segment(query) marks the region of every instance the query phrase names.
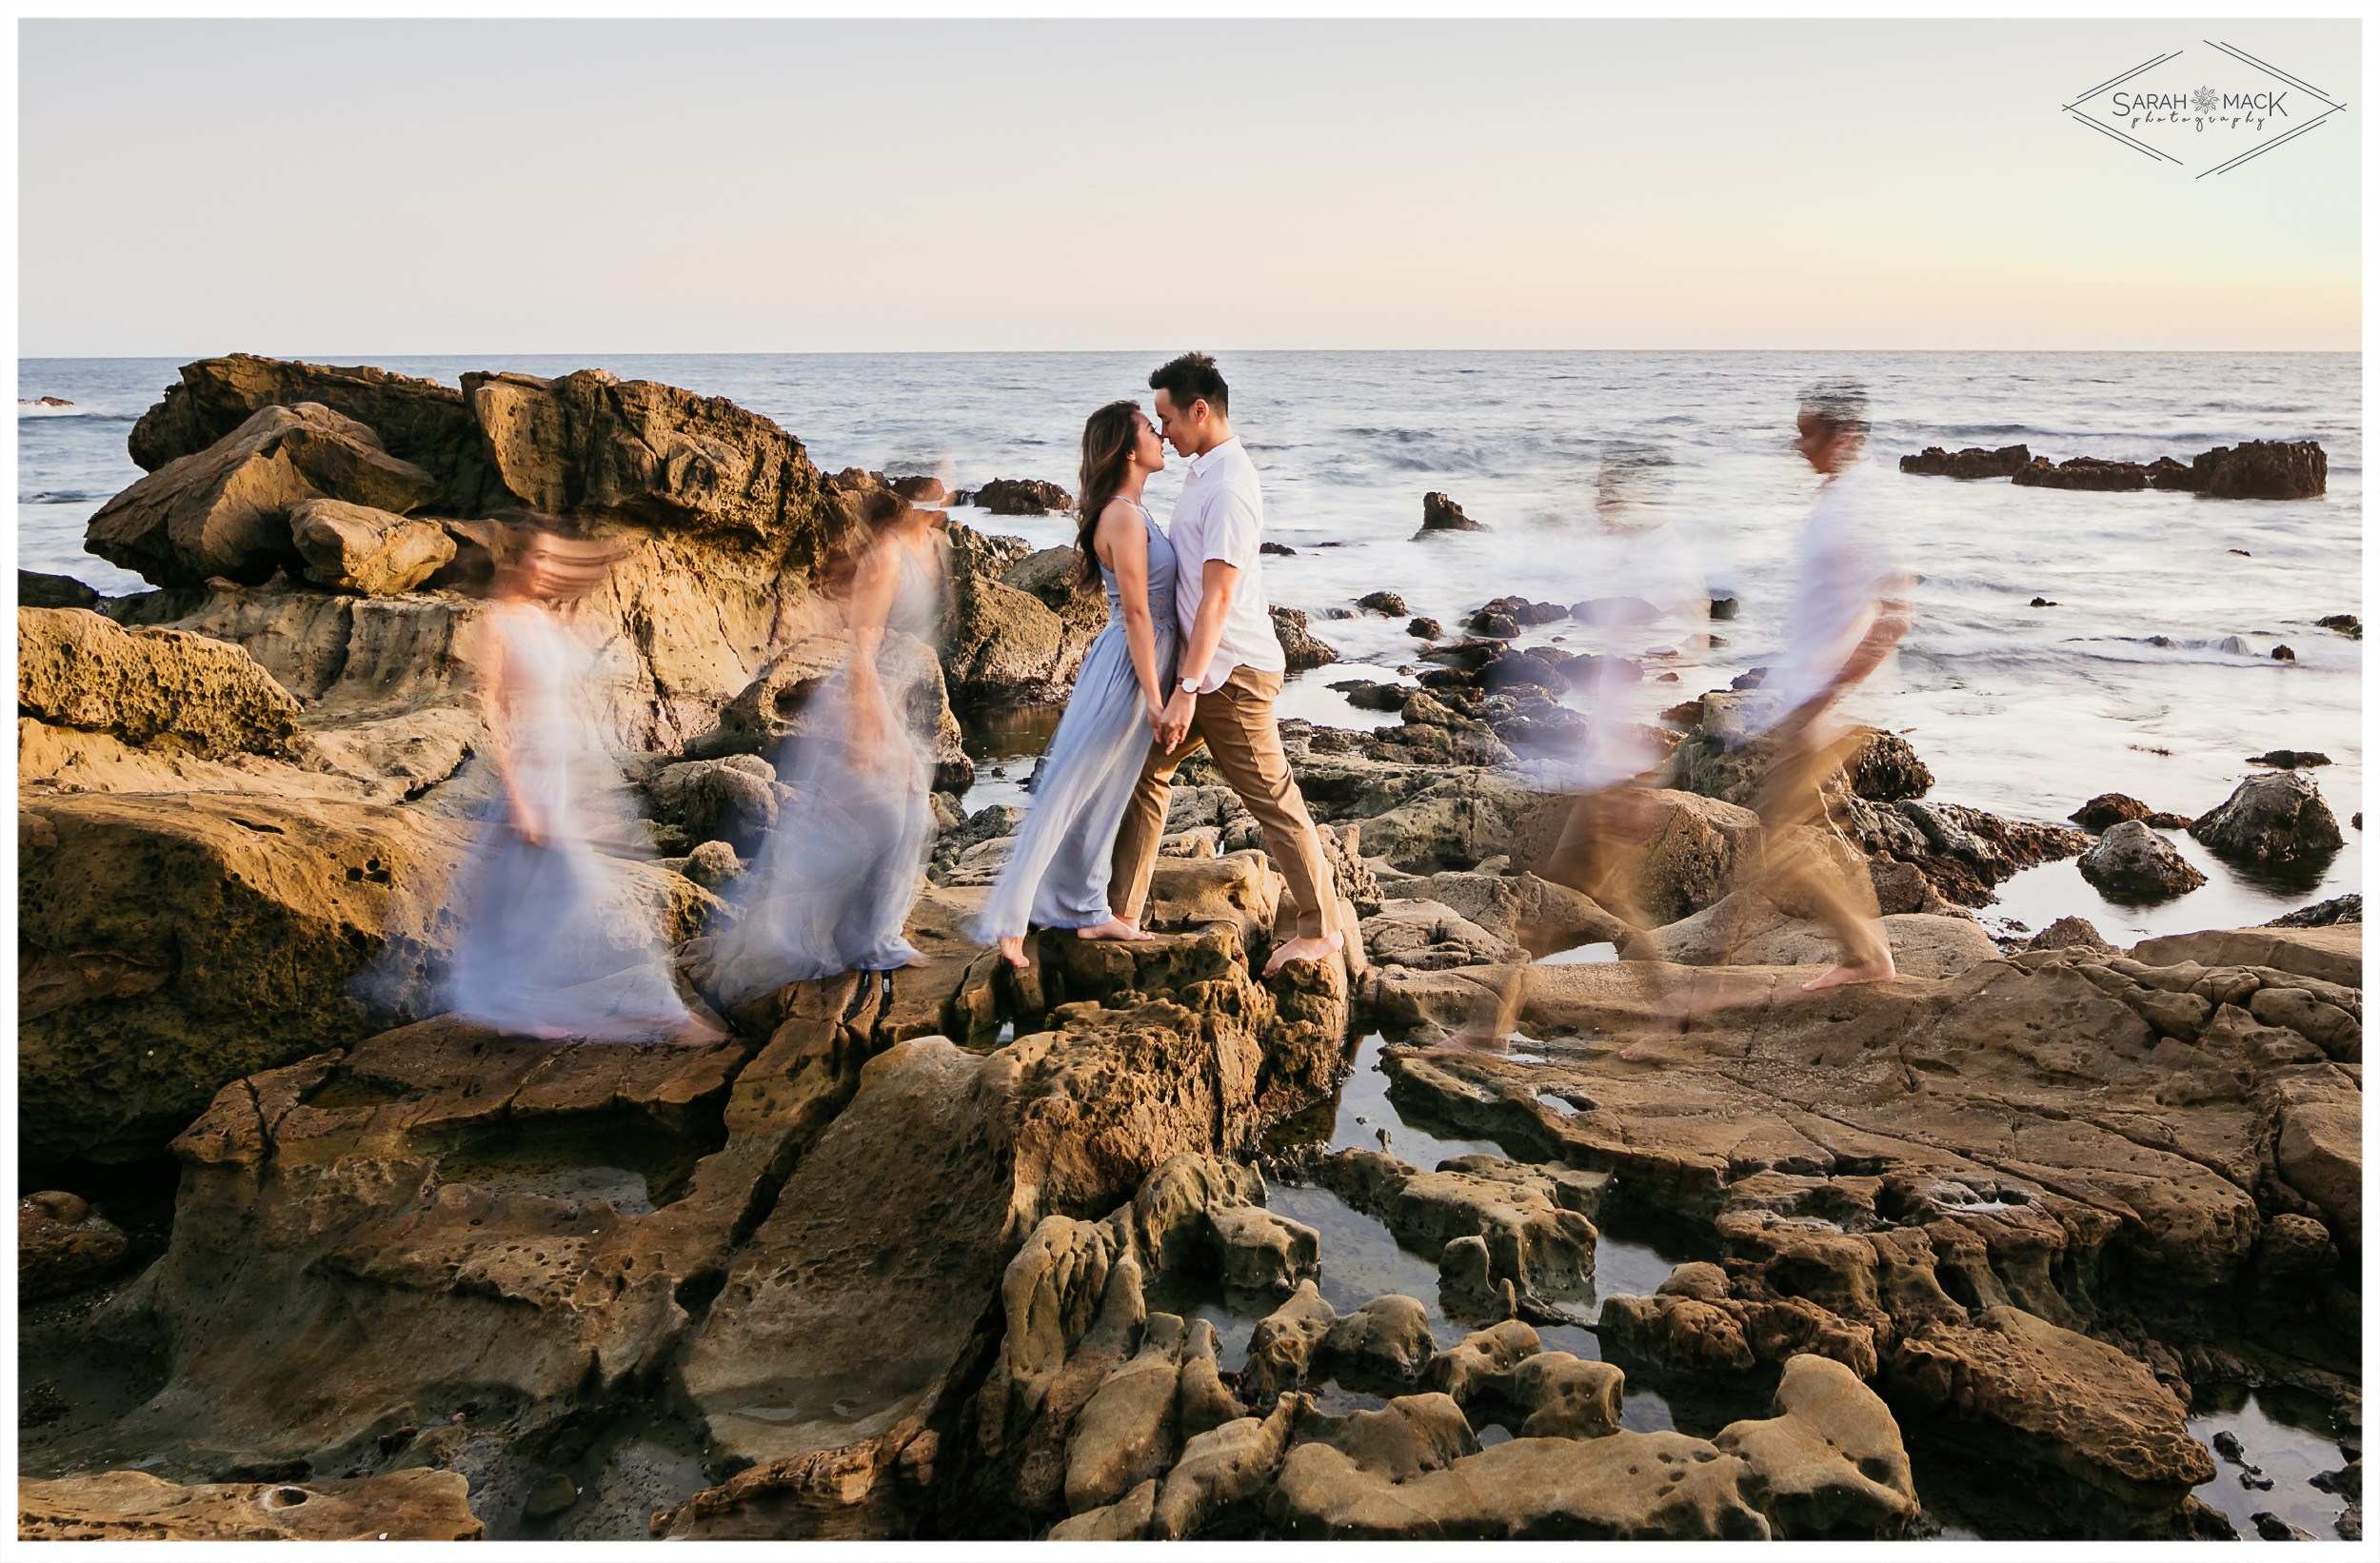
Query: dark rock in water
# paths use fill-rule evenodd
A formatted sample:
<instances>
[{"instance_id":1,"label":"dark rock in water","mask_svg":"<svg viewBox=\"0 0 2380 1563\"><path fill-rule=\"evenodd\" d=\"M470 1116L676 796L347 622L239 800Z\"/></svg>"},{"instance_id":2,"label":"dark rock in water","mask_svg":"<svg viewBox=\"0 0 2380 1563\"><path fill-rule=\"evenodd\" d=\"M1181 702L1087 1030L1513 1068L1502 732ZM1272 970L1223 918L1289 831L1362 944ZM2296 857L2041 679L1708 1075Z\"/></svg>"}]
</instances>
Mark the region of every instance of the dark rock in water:
<instances>
[{"instance_id":1,"label":"dark rock in water","mask_svg":"<svg viewBox=\"0 0 2380 1563\"><path fill-rule=\"evenodd\" d=\"M2228 553L2241 557L2252 557L2249 550L2232 547L2226 550Z\"/></svg>"},{"instance_id":2,"label":"dark rock in water","mask_svg":"<svg viewBox=\"0 0 2380 1563\"><path fill-rule=\"evenodd\" d=\"M2182 857L2178 850L2141 821L2130 820L2110 826L2092 848L2082 854L2077 864L2084 878L2112 900L2135 903L2161 901L2205 884L2205 876Z\"/></svg>"},{"instance_id":3,"label":"dark rock in water","mask_svg":"<svg viewBox=\"0 0 2380 1563\"><path fill-rule=\"evenodd\" d=\"M1270 610L1277 637L1287 658L1288 671L1296 672L1326 665L1339 661L1339 651L1312 634L1308 628L1307 615L1301 610L1275 607Z\"/></svg>"},{"instance_id":4,"label":"dark rock in water","mask_svg":"<svg viewBox=\"0 0 2380 1563\"><path fill-rule=\"evenodd\" d=\"M2271 651L2271 661L2295 663L2296 657L2292 648L2285 644L2276 644Z\"/></svg>"},{"instance_id":5,"label":"dark rock in water","mask_svg":"<svg viewBox=\"0 0 2380 1563\"><path fill-rule=\"evenodd\" d=\"M97 609L102 595L93 588L70 577L19 569L19 607Z\"/></svg>"},{"instance_id":6,"label":"dark rock in water","mask_svg":"<svg viewBox=\"0 0 2380 1563\"><path fill-rule=\"evenodd\" d=\"M2076 490L2127 491L2146 488L2148 472L2140 464L2082 457L2053 465L2046 458L2036 458L2013 472L2011 482L2015 485Z\"/></svg>"},{"instance_id":7,"label":"dark rock in water","mask_svg":"<svg viewBox=\"0 0 2380 1563\"><path fill-rule=\"evenodd\" d=\"M942 505L950 501L949 491L940 478L926 475L894 477L887 483L892 491L919 505Z\"/></svg>"},{"instance_id":8,"label":"dark rock in water","mask_svg":"<svg viewBox=\"0 0 2380 1563\"><path fill-rule=\"evenodd\" d=\"M1407 633L1417 638L1426 640L1437 640L1442 633L1442 626L1437 619L1426 617L1415 617L1407 624Z\"/></svg>"},{"instance_id":9,"label":"dark rock in water","mask_svg":"<svg viewBox=\"0 0 2380 1563\"><path fill-rule=\"evenodd\" d=\"M1764 666L1754 668L1735 676L1731 682L1731 688L1739 691L1755 689L1762 686L1770 668Z\"/></svg>"},{"instance_id":10,"label":"dark rock in water","mask_svg":"<svg viewBox=\"0 0 2380 1563\"><path fill-rule=\"evenodd\" d=\"M2032 951L2080 948L2112 955L2117 953L2116 947L2107 941L2092 923L2079 917L2066 916L2056 920L2031 939L2025 947Z\"/></svg>"},{"instance_id":11,"label":"dark rock in water","mask_svg":"<svg viewBox=\"0 0 2380 1563\"><path fill-rule=\"evenodd\" d=\"M2194 457L2186 472L2178 473L2158 486L2191 490L2214 498L2286 500L2322 496L2327 489L2327 456L2318 443L2251 441L2233 447L2221 445Z\"/></svg>"},{"instance_id":12,"label":"dark rock in water","mask_svg":"<svg viewBox=\"0 0 2380 1563\"><path fill-rule=\"evenodd\" d=\"M1297 550L1288 545L1267 540L1259 543L1259 554L1291 557L1296 555Z\"/></svg>"},{"instance_id":13,"label":"dark rock in water","mask_svg":"<svg viewBox=\"0 0 2380 1563\"><path fill-rule=\"evenodd\" d=\"M2234 1433L2225 1430L2215 1434L2210 1441L2211 1449L2220 1457L2235 1465L2246 1464L2243 1447Z\"/></svg>"},{"instance_id":14,"label":"dark rock in water","mask_svg":"<svg viewBox=\"0 0 2380 1563\"><path fill-rule=\"evenodd\" d=\"M2037 596L2032 600L2028 605L2033 607L2052 607L2060 605L2055 602Z\"/></svg>"},{"instance_id":15,"label":"dark rock in water","mask_svg":"<svg viewBox=\"0 0 2380 1563\"><path fill-rule=\"evenodd\" d=\"M1073 502L1069 493L1058 485L1040 480L1000 479L986 484L973 493L973 505L996 515L1028 515L1063 512L1071 507Z\"/></svg>"},{"instance_id":16,"label":"dark rock in water","mask_svg":"<svg viewBox=\"0 0 2380 1563\"><path fill-rule=\"evenodd\" d=\"M1970 480L2008 477L2033 460L2027 445L2020 444L1993 450L1971 446L1951 454L1939 446L1929 446L1919 454L1903 456L1899 462L1900 470L1908 474L1943 476Z\"/></svg>"},{"instance_id":17,"label":"dark rock in water","mask_svg":"<svg viewBox=\"0 0 2380 1563\"><path fill-rule=\"evenodd\" d=\"M1876 731L1850 765L1850 782L1854 795L1879 801L1896 801L1924 796L1934 783L1933 773L1903 737L1889 732Z\"/></svg>"},{"instance_id":18,"label":"dark rock in water","mask_svg":"<svg viewBox=\"0 0 2380 1563\"><path fill-rule=\"evenodd\" d=\"M1561 604L1530 601L1517 595L1493 599L1470 618L1467 625L1476 633L1507 639L1518 633L1519 629L1557 621L1569 616L1571 610Z\"/></svg>"},{"instance_id":19,"label":"dark rock in water","mask_svg":"<svg viewBox=\"0 0 2380 1563\"><path fill-rule=\"evenodd\" d=\"M1709 604L1709 618L1715 621L1732 621L1737 617L1740 605L1737 598L1729 596L1711 598Z\"/></svg>"},{"instance_id":20,"label":"dark rock in water","mask_svg":"<svg viewBox=\"0 0 2380 1563\"><path fill-rule=\"evenodd\" d=\"M2278 749L2249 759L2248 763L2289 769L2327 766L2332 762L2327 755L2316 751L2300 751Z\"/></svg>"},{"instance_id":21,"label":"dark rock in water","mask_svg":"<svg viewBox=\"0 0 2380 1563\"><path fill-rule=\"evenodd\" d=\"M1367 594L1358 600L1358 606L1366 611L1391 617L1403 616L1409 612L1404 600L1398 593L1386 590L1378 590Z\"/></svg>"},{"instance_id":22,"label":"dark rock in water","mask_svg":"<svg viewBox=\"0 0 2380 1563\"><path fill-rule=\"evenodd\" d=\"M2327 861L2344 842L2343 835L2314 782L2296 770L2287 770L2245 780L2223 804L2195 820L2189 832L2227 861L2257 866L2276 867Z\"/></svg>"},{"instance_id":23,"label":"dark rock in water","mask_svg":"<svg viewBox=\"0 0 2380 1563\"><path fill-rule=\"evenodd\" d=\"M2168 812L2152 810L2140 801L2122 794L2109 793L2096 796L2068 818L2094 835L2123 821L2140 821L2159 829L2185 829L2192 823L2188 818Z\"/></svg>"},{"instance_id":24,"label":"dark rock in water","mask_svg":"<svg viewBox=\"0 0 2380 1563\"><path fill-rule=\"evenodd\" d=\"M1328 687L1345 694L1349 703L1357 708L1386 711L1402 709L1408 700L1418 691L1406 686L1362 679L1350 679L1334 683Z\"/></svg>"},{"instance_id":25,"label":"dark rock in water","mask_svg":"<svg viewBox=\"0 0 2380 1563\"><path fill-rule=\"evenodd\" d=\"M1421 526L1417 536L1436 531L1485 531L1490 529L1484 524L1469 518L1458 504L1442 492L1431 491L1423 495Z\"/></svg>"},{"instance_id":26,"label":"dark rock in water","mask_svg":"<svg viewBox=\"0 0 2380 1563\"><path fill-rule=\"evenodd\" d=\"M2322 617L2316 621L2317 626L2333 630L2352 639L2361 640L2362 628L2358 616L2350 614L2335 614Z\"/></svg>"},{"instance_id":27,"label":"dark rock in water","mask_svg":"<svg viewBox=\"0 0 2380 1563\"><path fill-rule=\"evenodd\" d=\"M37 398L30 399L19 398L18 405L61 407L69 407L76 405L70 401L50 395L45 395Z\"/></svg>"},{"instance_id":28,"label":"dark rock in water","mask_svg":"<svg viewBox=\"0 0 2380 1563\"><path fill-rule=\"evenodd\" d=\"M2268 1512L2259 1512L2251 1517L2260 1538L2270 1541L2314 1541L2316 1537Z\"/></svg>"},{"instance_id":29,"label":"dark rock in water","mask_svg":"<svg viewBox=\"0 0 2380 1563\"><path fill-rule=\"evenodd\" d=\"M2347 893L2297 910L2271 920L2265 927L2322 927L2342 924L2361 924L2361 893Z\"/></svg>"},{"instance_id":30,"label":"dark rock in water","mask_svg":"<svg viewBox=\"0 0 2380 1563\"><path fill-rule=\"evenodd\" d=\"M1497 639L1509 639L1519 635L1521 625L1511 616L1483 608L1472 616L1465 626L1473 633Z\"/></svg>"}]
</instances>

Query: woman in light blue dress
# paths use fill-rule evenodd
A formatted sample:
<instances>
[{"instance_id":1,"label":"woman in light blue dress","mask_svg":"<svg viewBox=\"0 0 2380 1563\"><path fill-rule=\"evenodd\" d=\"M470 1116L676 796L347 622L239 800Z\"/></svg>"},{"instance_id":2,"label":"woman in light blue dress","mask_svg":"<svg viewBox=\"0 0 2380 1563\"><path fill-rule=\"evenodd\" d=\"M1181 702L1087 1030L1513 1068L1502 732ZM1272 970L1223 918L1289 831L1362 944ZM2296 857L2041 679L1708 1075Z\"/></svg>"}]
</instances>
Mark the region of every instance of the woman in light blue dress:
<instances>
[{"instance_id":1,"label":"woman in light blue dress","mask_svg":"<svg viewBox=\"0 0 2380 1563\"><path fill-rule=\"evenodd\" d=\"M873 531L857 550L848 588L849 656L804 709L802 728L780 754L780 780L791 790L777 823L738 891L742 916L718 940L715 986L723 1002L733 1003L793 982L851 971L883 972L923 960L902 931L922 880L931 830L930 792L934 771L934 636L948 603L948 540L932 512L886 494L875 499L862 524Z\"/></svg>"},{"instance_id":2,"label":"woman in light blue dress","mask_svg":"<svg viewBox=\"0 0 2380 1563\"><path fill-rule=\"evenodd\" d=\"M1140 502L1147 477L1164 466L1164 443L1136 403L1113 402L1091 416L1083 433L1078 546L1085 578L1096 567L1109 601L1109 622L1089 648L1047 754L1025 823L976 924L977 937L999 947L1011 965L1024 967L1023 940L1029 925L1073 929L1083 939L1139 940L1151 937L1111 910L1106 896L1115 836L1151 748L1174 672L1178 634L1174 605L1175 555L1169 542Z\"/></svg>"}]
</instances>

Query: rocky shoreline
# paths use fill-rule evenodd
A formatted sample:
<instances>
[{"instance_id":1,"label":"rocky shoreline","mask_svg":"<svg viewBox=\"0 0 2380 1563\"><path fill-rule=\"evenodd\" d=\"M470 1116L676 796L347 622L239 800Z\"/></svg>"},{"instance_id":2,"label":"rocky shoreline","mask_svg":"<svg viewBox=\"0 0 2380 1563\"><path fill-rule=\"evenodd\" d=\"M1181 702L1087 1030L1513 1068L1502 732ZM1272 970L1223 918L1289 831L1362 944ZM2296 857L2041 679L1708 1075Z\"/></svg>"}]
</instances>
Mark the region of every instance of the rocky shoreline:
<instances>
[{"instance_id":1,"label":"rocky shoreline","mask_svg":"<svg viewBox=\"0 0 2380 1563\"><path fill-rule=\"evenodd\" d=\"M2339 1534L2360 1533L2360 920L2108 945L2087 924L2003 949L1970 914L2014 872L2067 857L2146 896L2173 879L2146 803L2094 799L2070 827L1943 803L1904 741L1874 733L1833 813L1884 903L1904 979L1801 999L1795 968L1825 958L1808 923L1730 884L1758 837L1734 690L1683 701L1662 727L1672 764L1640 890L1664 963L1569 962L1619 932L1602 907L1536 875L1567 802L1528 787L1513 751L1563 723L1571 658L1497 634L1549 604L1492 603L1414 679L1357 692L1398 723L1363 733L1289 722L1286 744L1362 938L1339 963L1261 982L1282 895L1251 820L1194 760L1175 791L1143 946L1042 936L1018 974L962 935L1021 815L958 803L973 775L956 715L1062 692L1104 613L1055 550L953 524L954 608L938 661L942 833L910 932L928 962L885 980L806 982L728 1012L729 1039L706 1048L570 1046L498 1037L423 1011L442 890L486 789L468 680L454 655L495 513L524 503L614 523L637 544L592 609L613 639L600 702L661 841L623 915L664 918L698 992L725 886L777 816L773 757L843 644L817 578L826 537L885 477L818 471L793 436L726 402L605 374L466 376L460 390L381 372L240 358L195 363L131 436L147 477L92 518L92 546L158 586L110 600L31 582L20 609L21 1085L22 1535L1856 1537L1933 1534L1927 1452L1946 1444L2045 1494L2075 1537L2229 1535L2203 1486L2231 1479L2188 1425L2193 1399L2246 1384L2314 1395L2332 1416ZM2342 846L2312 777L2282 767L2187 826L2219 856L2281 873ZM1374 1033L1400 1120L1492 1147L1426 1165L1311 1137ZM1330 1233L1276 1210L1308 1193L1436 1276L1404 1291L1337 1292ZM1522 1053L1432 1052L1502 964L1535 959ZM1650 1062L1618 1054L1656 1027L1651 972L1756 988L1768 1002L1702 1015ZM1699 1254L1638 1292L1597 1284L1614 1224L1669 1230ZM1633 1381L1707 1385L1735 1410L1694 1430L1636 1421Z\"/></svg>"}]
</instances>

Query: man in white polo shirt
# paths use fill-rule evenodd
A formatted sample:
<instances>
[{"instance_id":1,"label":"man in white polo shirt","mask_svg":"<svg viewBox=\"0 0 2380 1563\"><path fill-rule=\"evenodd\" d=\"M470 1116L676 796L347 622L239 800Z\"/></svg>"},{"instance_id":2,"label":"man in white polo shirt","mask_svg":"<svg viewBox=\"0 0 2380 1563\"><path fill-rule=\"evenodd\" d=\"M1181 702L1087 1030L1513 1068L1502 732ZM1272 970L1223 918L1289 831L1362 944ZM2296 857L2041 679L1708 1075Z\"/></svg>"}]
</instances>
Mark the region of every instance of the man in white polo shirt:
<instances>
[{"instance_id":1,"label":"man in white polo shirt","mask_svg":"<svg viewBox=\"0 0 2380 1563\"><path fill-rule=\"evenodd\" d=\"M1270 618L1260 581L1262 501L1257 470L1228 422L1228 387L1209 356L1190 352L1166 364L1149 377L1162 434L1188 462L1188 475L1167 529L1177 559L1175 603L1182 640L1176 686L1155 729L1157 743L1129 804L1115 845L1109 900L1119 918L1138 924L1164 825L1173 772L1201 743L1260 827L1267 846L1285 878L1298 913L1298 936L1275 948L1264 975L1296 961L1323 959L1343 946L1335 881L1283 752L1273 708L1287 664Z\"/></svg>"}]
</instances>

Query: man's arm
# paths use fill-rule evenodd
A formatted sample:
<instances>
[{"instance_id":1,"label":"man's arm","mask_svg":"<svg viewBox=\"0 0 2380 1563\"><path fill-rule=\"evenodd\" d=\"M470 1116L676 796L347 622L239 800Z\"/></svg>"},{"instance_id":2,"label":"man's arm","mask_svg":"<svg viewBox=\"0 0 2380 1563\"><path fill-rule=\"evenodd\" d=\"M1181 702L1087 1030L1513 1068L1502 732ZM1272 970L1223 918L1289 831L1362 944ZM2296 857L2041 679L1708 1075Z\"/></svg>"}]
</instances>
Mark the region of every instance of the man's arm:
<instances>
[{"instance_id":1,"label":"man's arm","mask_svg":"<svg viewBox=\"0 0 2380 1563\"><path fill-rule=\"evenodd\" d=\"M1196 695L1180 687L1180 680L1204 681L1208 667L1218 651L1239 578L1239 567L1226 560L1210 558L1201 565L1201 597L1187 643L1180 657L1178 684L1167 702L1160 741L1169 752L1184 739L1196 708Z\"/></svg>"}]
</instances>

